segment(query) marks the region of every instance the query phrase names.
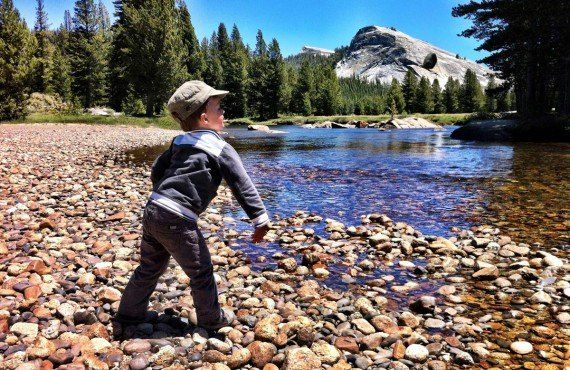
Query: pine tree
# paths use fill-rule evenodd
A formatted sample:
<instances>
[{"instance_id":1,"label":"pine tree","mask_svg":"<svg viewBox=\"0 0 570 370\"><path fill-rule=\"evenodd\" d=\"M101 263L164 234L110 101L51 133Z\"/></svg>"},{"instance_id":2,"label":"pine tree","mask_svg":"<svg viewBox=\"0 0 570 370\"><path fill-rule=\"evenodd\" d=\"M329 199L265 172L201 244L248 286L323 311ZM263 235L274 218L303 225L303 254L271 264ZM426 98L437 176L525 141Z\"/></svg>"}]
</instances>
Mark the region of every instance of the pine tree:
<instances>
[{"instance_id":1,"label":"pine tree","mask_svg":"<svg viewBox=\"0 0 570 370\"><path fill-rule=\"evenodd\" d=\"M450 77L446 83L444 90L443 97L444 104L446 113L455 113L459 112L459 93L460 89L459 82Z\"/></svg>"},{"instance_id":2,"label":"pine tree","mask_svg":"<svg viewBox=\"0 0 570 370\"><path fill-rule=\"evenodd\" d=\"M126 22L123 7L123 0L116 0L113 2L115 9L115 14L116 20L111 28L112 39L109 56L109 103L111 107L117 111L123 111L123 104L129 92L129 85L126 68L128 63L127 58L127 49L125 22Z\"/></svg>"},{"instance_id":3,"label":"pine tree","mask_svg":"<svg viewBox=\"0 0 570 370\"><path fill-rule=\"evenodd\" d=\"M125 19L126 69L126 75L129 83L137 97L143 100L145 107L145 115L150 116L157 113L161 113L164 105L174 90L186 80L188 76L184 63L187 51L184 46L179 26L179 16L173 0L149 0L137 4L123 3L123 10Z\"/></svg>"},{"instance_id":4,"label":"pine tree","mask_svg":"<svg viewBox=\"0 0 570 370\"><path fill-rule=\"evenodd\" d=\"M405 108L405 100L403 92L400 84L397 79L393 78L390 87L387 98L387 102L391 112L394 115L404 112Z\"/></svg>"},{"instance_id":5,"label":"pine tree","mask_svg":"<svg viewBox=\"0 0 570 370\"><path fill-rule=\"evenodd\" d=\"M65 10L64 15L63 27L66 31L71 32L73 28L73 24L71 16L69 10Z\"/></svg>"},{"instance_id":6,"label":"pine tree","mask_svg":"<svg viewBox=\"0 0 570 370\"><path fill-rule=\"evenodd\" d=\"M224 75L224 88L231 92L224 100L225 111L227 112L227 117L232 118L243 117L246 115L247 107L247 89L248 79L246 66L247 64L247 57L243 49L236 48L234 44L231 42L230 49L227 54L229 58L226 67L223 71Z\"/></svg>"},{"instance_id":7,"label":"pine tree","mask_svg":"<svg viewBox=\"0 0 570 370\"><path fill-rule=\"evenodd\" d=\"M284 82L282 92L282 105L280 111L284 113L289 113L290 111L291 102L293 89L297 81L297 74L294 67L292 65L285 63L284 78Z\"/></svg>"},{"instance_id":8,"label":"pine tree","mask_svg":"<svg viewBox=\"0 0 570 370\"><path fill-rule=\"evenodd\" d=\"M268 53L267 46L264 40L261 30L258 30L256 38L256 46L251 63L249 67L248 106L252 115L263 120L268 119L272 114L270 105L267 96L269 92L269 81L271 70L271 64Z\"/></svg>"},{"instance_id":9,"label":"pine tree","mask_svg":"<svg viewBox=\"0 0 570 370\"><path fill-rule=\"evenodd\" d=\"M205 58L205 68L202 74L204 82L214 87L222 86L223 80L222 72L223 73L221 64L215 46L211 45L205 37L201 44L202 52Z\"/></svg>"},{"instance_id":10,"label":"pine tree","mask_svg":"<svg viewBox=\"0 0 570 370\"><path fill-rule=\"evenodd\" d=\"M475 73L469 69L465 72L463 84L461 90L461 98L460 102L461 108L463 112L477 112L482 108L483 104L484 95L480 84Z\"/></svg>"},{"instance_id":11,"label":"pine tree","mask_svg":"<svg viewBox=\"0 0 570 370\"><path fill-rule=\"evenodd\" d=\"M182 33L182 37L184 45L187 51L187 56L185 62L186 68L190 79L202 79L202 72L205 68L205 64L204 57L196 36L194 27L191 22L191 16L185 3L181 2L179 10Z\"/></svg>"},{"instance_id":12,"label":"pine tree","mask_svg":"<svg viewBox=\"0 0 570 370\"><path fill-rule=\"evenodd\" d=\"M406 109L408 113L412 113L417 110L416 99L417 92L418 88L418 81L416 76L414 72L410 69L408 69L405 76L403 83L403 92L405 100Z\"/></svg>"},{"instance_id":13,"label":"pine tree","mask_svg":"<svg viewBox=\"0 0 570 370\"><path fill-rule=\"evenodd\" d=\"M2 0L0 3L0 87L0 120L6 120L24 117L26 113L25 107L34 68L34 52L37 47L37 42L30 32L25 23L20 17L20 14L14 6L12 0Z\"/></svg>"},{"instance_id":14,"label":"pine tree","mask_svg":"<svg viewBox=\"0 0 570 370\"><path fill-rule=\"evenodd\" d=\"M107 9L103 2L99 0L97 7L97 16L99 23L99 29L103 31L109 31L111 26L109 14Z\"/></svg>"},{"instance_id":15,"label":"pine tree","mask_svg":"<svg viewBox=\"0 0 570 370\"><path fill-rule=\"evenodd\" d=\"M34 73L32 85L32 91L46 93L50 88L49 83L52 72L54 48L49 38L49 29L48 16L44 8L44 4L43 0L37 0L36 13L36 21L34 29L34 35L37 41L38 47L35 52L36 66Z\"/></svg>"},{"instance_id":16,"label":"pine tree","mask_svg":"<svg viewBox=\"0 0 570 370\"><path fill-rule=\"evenodd\" d=\"M74 94L79 100L83 107L90 107L99 104L105 104L107 96L108 69L107 62L108 44L104 35L100 30L100 23L97 16L98 12L93 0L77 0L74 7L73 30L71 33L69 46L70 52L70 59L73 78L72 90Z\"/></svg>"},{"instance_id":17,"label":"pine tree","mask_svg":"<svg viewBox=\"0 0 570 370\"><path fill-rule=\"evenodd\" d=\"M293 113L300 113L304 115L311 115L313 109L311 99L314 95L315 85L312 65L305 59L301 64L296 84L293 88L290 108Z\"/></svg>"},{"instance_id":18,"label":"pine tree","mask_svg":"<svg viewBox=\"0 0 570 370\"><path fill-rule=\"evenodd\" d=\"M444 97L439 83L439 81L436 77L432 85L433 108L433 113L444 113L445 111Z\"/></svg>"},{"instance_id":19,"label":"pine tree","mask_svg":"<svg viewBox=\"0 0 570 370\"><path fill-rule=\"evenodd\" d=\"M513 86L516 99L518 113L525 116L536 116L548 114L554 106L558 113L566 114L570 113L570 73L568 51L566 46L570 44L569 20L570 4L567 0L552 0L546 1L524 0L474 0L454 7L452 16L469 18L471 27L462 32L462 36L475 38L483 42L476 50L485 50L489 54L482 61L501 73L500 77L507 82L508 87Z\"/></svg>"},{"instance_id":20,"label":"pine tree","mask_svg":"<svg viewBox=\"0 0 570 370\"><path fill-rule=\"evenodd\" d=\"M339 82L333 67L327 64L322 65L318 65L316 69L315 80L315 93L316 95L313 107L316 115L333 115L339 112L342 101L342 97Z\"/></svg>"},{"instance_id":21,"label":"pine tree","mask_svg":"<svg viewBox=\"0 0 570 370\"><path fill-rule=\"evenodd\" d=\"M429 80L425 77L421 77L417 93L416 99L416 103L417 111L421 113L432 113L434 105L431 86Z\"/></svg>"},{"instance_id":22,"label":"pine tree","mask_svg":"<svg viewBox=\"0 0 570 370\"><path fill-rule=\"evenodd\" d=\"M493 75L489 79L487 86L485 90L485 111L488 112L496 112L497 110L497 86Z\"/></svg>"},{"instance_id":23,"label":"pine tree","mask_svg":"<svg viewBox=\"0 0 570 370\"><path fill-rule=\"evenodd\" d=\"M268 48L269 64L268 89L266 98L268 101L268 110L269 108L268 116L271 118L277 118L280 111L282 111L283 103L283 91L286 83L285 66L278 42L274 37Z\"/></svg>"}]
</instances>

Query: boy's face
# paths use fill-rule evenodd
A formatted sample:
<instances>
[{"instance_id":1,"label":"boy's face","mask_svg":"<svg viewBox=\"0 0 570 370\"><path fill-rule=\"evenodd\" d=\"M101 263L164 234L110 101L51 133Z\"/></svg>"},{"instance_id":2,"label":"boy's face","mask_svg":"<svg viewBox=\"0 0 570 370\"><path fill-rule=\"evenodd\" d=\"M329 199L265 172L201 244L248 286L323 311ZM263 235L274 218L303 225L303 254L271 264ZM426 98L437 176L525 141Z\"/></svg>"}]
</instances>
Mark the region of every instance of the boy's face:
<instances>
[{"instance_id":1,"label":"boy's face","mask_svg":"<svg viewBox=\"0 0 570 370\"><path fill-rule=\"evenodd\" d=\"M217 131L221 131L224 126L224 111L220 105L221 101L221 97L211 97L208 101L206 108L206 112L202 116L200 122L203 127Z\"/></svg>"}]
</instances>

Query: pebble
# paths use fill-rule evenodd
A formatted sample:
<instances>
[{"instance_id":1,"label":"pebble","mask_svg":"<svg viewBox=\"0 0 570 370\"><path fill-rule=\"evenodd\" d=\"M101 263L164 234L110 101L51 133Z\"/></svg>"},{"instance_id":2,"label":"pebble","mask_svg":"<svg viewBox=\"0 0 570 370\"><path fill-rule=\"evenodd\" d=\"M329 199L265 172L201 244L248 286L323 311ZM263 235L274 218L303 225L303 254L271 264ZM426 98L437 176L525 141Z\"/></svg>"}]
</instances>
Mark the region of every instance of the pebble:
<instances>
[{"instance_id":1,"label":"pebble","mask_svg":"<svg viewBox=\"0 0 570 370\"><path fill-rule=\"evenodd\" d=\"M518 341L511 343L510 347L512 351L518 354L522 354L522 355L531 353L533 351L533 347L531 343L524 341Z\"/></svg>"}]
</instances>

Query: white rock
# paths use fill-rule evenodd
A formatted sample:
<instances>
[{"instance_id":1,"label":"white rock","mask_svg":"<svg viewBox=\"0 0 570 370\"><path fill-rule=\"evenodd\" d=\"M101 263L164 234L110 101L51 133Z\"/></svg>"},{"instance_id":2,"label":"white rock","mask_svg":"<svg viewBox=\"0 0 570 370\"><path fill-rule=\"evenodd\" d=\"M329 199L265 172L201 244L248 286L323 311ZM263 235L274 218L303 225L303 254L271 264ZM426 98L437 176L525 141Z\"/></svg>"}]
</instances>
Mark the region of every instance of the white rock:
<instances>
[{"instance_id":1,"label":"white rock","mask_svg":"<svg viewBox=\"0 0 570 370\"><path fill-rule=\"evenodd\" d=\"M414 362L423 362L427 359L429 355L429 351L428 350L425 346L417 344L412 344L406 348L405 354L405 358Z\"/></svg>"},{"instance_id":2,"label":"white rock","mask_svg":"<svg viewBox=\"0 0 570 370\"><path fill-rule=\"evenodd\" d=\"M532 352L533 351L533 347L531 343L524 341L517 341L512 343L511 343L510 347L512 351L518 354L527 354Z\"/></svg>"}]
</instances>

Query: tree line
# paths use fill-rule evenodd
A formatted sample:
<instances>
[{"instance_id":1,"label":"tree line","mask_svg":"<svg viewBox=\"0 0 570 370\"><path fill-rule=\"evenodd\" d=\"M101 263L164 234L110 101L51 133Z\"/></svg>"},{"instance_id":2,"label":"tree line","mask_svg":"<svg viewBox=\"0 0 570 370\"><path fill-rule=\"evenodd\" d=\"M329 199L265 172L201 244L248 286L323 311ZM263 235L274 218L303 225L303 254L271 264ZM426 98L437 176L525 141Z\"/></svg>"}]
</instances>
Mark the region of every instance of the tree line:
<instances>
[{"instance_id":1,"label":"tree line","mask_svg":"<svg viewBox=\"0 0 570 370\"><path fill-rule=\"evenodd\" d=\"M282 57L278 41L274 38L267 44L260 29L257 33L254 49L244 43L238 28L234 23L230 33L222 22L209 38L198 41L188 9L184 2L177 3L173 0L114 0L115 21L111 24L108 11L100 0L76 0L72 13L66 9L63 22L57 29L52 29L42 0L37 0L35 26L30 30L10 0L0 0L0 119L12 119L24 116L27 95L31 92L53 94L76 107L108 106L128 114L149 116L163 114L168 97L183 81L199 78L212 86L232 92L223 100L226 118L252 117L260 119L274 118L281 114L315 115L409 113L443 113L509 110L515 101L507 89L496 95L494 79L483 89L473 71L467 71L462 81L451 79L442 87L437 79L432 83L425 78L419 79L410 69L402 83L395 80L390 84L363 81L358 78L337 78L334 67L348 49L344 46L336 49L330 57L303 54L287 58Z\"/></svg>"},{"instance_id":2,"label":"tree line","mask_svg":"<svg viewBox=\"0 0 570 370\"><path fill-rule=\"evenodd\" d=\"M491 0L473 1L453 7L452 16L469 18L474 23L471 27L462 32L462 36L475 38L483 42L477 49L488 51L490 55L480 60L501 73L500 77L508 82L497 89L514 88L517 112L524 116L533 117L545 115L553 111L562 115L570 113L570 58L567 53L570 43L570 2L566 0L535 1L531 0Z\"/></svg>"}]
</instances>

